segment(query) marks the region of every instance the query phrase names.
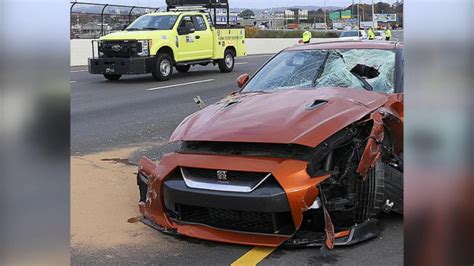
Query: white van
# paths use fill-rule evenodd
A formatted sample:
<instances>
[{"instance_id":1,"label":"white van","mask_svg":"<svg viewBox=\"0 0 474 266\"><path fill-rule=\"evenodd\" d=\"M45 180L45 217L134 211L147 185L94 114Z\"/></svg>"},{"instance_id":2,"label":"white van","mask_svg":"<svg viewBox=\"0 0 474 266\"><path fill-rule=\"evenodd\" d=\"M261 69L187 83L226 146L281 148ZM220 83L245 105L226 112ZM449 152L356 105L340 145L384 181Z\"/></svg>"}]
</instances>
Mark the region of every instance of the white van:
<instances>
[{"instance_id":1,"label":"white van","mask_svg":"<svg viewBox=\"0 0 474 266\"><path fill-rule=\"evenodd\" d=\"M367 35L365 31L363 30L351 30L347 31L343 31L340 35L339 39L342 40L363 40L367 39Z\"/></svg>"}]
</instances>

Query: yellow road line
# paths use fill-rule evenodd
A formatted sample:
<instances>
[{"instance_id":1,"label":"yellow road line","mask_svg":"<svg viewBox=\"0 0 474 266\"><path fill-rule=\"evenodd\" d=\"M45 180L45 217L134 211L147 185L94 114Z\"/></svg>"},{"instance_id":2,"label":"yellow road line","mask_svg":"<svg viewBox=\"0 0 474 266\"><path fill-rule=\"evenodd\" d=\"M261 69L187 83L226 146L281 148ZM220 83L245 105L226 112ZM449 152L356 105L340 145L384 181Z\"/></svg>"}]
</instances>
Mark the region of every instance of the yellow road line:
<instances>
[{"instance_id":1,"label":"yellow road line","mask_svg":"<svg viewBox=\"0 0 474 266\"><path fill-rule=\"evenodd\" d=\"M244 265L255 265L261 261L275 250L275 248L273 247L254 247L249 251L241 257L232 263L231 266Z\"/></svg>"}]
</instances>

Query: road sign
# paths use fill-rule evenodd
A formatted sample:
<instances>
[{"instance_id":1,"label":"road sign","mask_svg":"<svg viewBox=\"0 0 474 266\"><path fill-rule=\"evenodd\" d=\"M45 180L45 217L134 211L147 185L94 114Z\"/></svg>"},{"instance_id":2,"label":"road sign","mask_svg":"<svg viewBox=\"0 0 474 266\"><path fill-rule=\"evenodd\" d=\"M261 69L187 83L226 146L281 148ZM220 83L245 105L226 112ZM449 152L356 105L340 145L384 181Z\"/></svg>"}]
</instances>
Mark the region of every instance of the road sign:
<instances>
[{"instance_id":1,"label":"road sign","mask_svg":"<svg viewBox=\"0 0 474 266\"><path fill-rule=\"evenodd\" d=\"M332 12L330 13L329 14L329 18L332 20L336 20L340 19L340 12Z\"/></svg>"},{"instance_id":2,"label":"road sign","mask_svg":"<svg viewBox=\"0 0 474 266\"><path fill-rule=\"evenodd\" d=\"M374 20L380 22L396 22L397 20L397 18L396 14L374 14Z\"/></svg>"},{"instance_id":3,"label":"road sign","mask_svg":"<svg viewBox=\"0 0 474 266\"><path fill-rule=\"evenodd\" d=\"M344 19L348 19L352 18L352 14L351 10L345 10L341 12L341 18Z\"/></svg>"}]
</instances>

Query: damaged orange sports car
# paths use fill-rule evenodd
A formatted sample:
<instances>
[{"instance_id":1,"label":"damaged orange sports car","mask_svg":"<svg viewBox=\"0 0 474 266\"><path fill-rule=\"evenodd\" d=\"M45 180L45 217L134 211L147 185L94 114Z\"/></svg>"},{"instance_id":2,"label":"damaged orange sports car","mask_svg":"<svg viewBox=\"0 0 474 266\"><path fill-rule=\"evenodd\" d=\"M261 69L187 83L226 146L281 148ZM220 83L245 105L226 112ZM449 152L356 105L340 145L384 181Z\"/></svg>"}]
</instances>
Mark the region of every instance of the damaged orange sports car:
<instances>
[{"instance_id":1,"label":"damaged orange sports car","mask_svg":"<svg viewBox=\"0 0 474 266\"><path fill-rule=\"evenodd\" d=\"M187 117L172 134L170 141L180 143L178 150L164 156L158 163L145 158L141 158L137 178L140 195L139 207L144 223L166 233L224 242L261 246L323 246L329 248L339 245L349 245L378 236L377 217L382 211L403 213L403 48L401 43L353 41L298 45L284 50L274 56L250 78L246 73L237 79L240 91Z\"/></svg>"}]
</instances>

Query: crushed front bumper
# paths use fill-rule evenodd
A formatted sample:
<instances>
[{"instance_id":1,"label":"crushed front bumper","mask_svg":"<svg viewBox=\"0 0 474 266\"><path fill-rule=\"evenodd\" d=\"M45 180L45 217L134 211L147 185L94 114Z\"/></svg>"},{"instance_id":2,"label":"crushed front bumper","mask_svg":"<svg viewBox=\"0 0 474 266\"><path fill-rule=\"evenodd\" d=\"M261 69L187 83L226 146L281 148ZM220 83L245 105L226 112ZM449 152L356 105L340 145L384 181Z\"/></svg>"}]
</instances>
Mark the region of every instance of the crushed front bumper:
<instances>
[{"instance_id":1,"label":"crushed front bumper","mask_svg":"<svg viewBox=\"0 0 474 266\"><path fill-rule=\"evenodd\" d=\"M131 58L89 58L88 65L88 69L89 73L94 74L109 74L122 75L143 74L150 73L154 71L156 67L156 57L133 57Z\"/></svg>"},{"instance_id":2,"label":"crushed front bumper","mask_svg":"<svg viewBox=\"0 0 474 266\"><path fill-rule=\"evenodd\" d=\"M201 239L230 243L260 246L309 246L322 244L325 237L302 235L298 231L303 221L303 213L309 210L319 193L317 185L330 176L310 178L306 171L307 162L295 160L268 158L248 158L228 156L182 154L172 153L164 156L159 163L155 163L146 158L141 159L137 181L141 190L139 208L144 217L142 222L165 233L189 236ZM178 173L181 167L193 167L205 169L216 169L216 162L218 162L217 168L232 171L253 171L272 174L273 182L268 182L249 193L213 191L212 190L189 188ZM369 225L350 228L345 231L336 233L336 245L349 245L375 236ZM366 234L360 230L368 228L370 232Z\"/></svg>"}]
</instances>

